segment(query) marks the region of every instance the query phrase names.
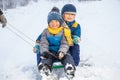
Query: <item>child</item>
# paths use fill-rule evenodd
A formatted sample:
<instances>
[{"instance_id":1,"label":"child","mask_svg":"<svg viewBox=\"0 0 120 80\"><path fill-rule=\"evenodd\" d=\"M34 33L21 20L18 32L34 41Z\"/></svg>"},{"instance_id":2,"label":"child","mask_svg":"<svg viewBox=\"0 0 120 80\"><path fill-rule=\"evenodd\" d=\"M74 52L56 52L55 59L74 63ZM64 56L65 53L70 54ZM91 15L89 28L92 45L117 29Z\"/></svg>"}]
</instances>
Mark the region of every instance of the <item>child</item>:
<instances>
[{"instance_id":1,"label":"child","mask_svg":"<svg viewBox=\"0 0 120 80\"><path fill-rule=\"evenodd\" d=\"M1 10L0 8L0 21L2 24L3 29L4 28L6 26L7 22L6 18L4 16L2 11Z\"/></svg>"},{"instance_id":2,"label":"child","mask_svg":"<svg viewBox=\"0 0 120 80\"><path fill-rule=\"evenodd\" d=\"M40 41L40 46L41 60L40 64L38 66L39 71L47 76L49 75L52 70L52 66L53 62L58 61L59 61L63 64L66 74L67 72L68 77L72 78L74 77L75 67L74 62L72 57L69 53L69 47L70 41L72 44L72 40L70 40L71 35L70 30L61 26L62 22L62 20L61 15L57 12L59 11L52 10L48 15L48 28L45 29L42 33Z\"/></svg>"},{"instance_id":3,"label":"child","mask_svg":"<svg viewBox=\"0 0 120 80\"><path fill-rule=\"evenodd\" d=\"M39 46L41 39L41 35L43 34L40 34L36 40L36 44L33 49L33 52L36 53L37 57L37 64L38 66L41 61L41 59L40 46ZM60 13L60 12L59 8L55 7L54 6L51 10L51 11L55 11L59 13Z\"/></svg>"},{"instance_id":4,"label":"child","mask_svg":"<svg viewBox=\"0 0 120 80\"><path fill-rule=\"evenodd\" d=\"M81 35L81 29L80 24L75 21L76 11L76 7L72 4L67 4L65 5L64 5L61 11L61 16L62 14L63 19L66 23L70 29L71 30L71 34L73 38L74 44L74 46L72 46L69 48L70 52L70 53L72 56L74 60L76 66L78 66L78 65L80 61L80 47L78 43L81 41L81 37L80 39Z\"/></svg>"}]
</instances>

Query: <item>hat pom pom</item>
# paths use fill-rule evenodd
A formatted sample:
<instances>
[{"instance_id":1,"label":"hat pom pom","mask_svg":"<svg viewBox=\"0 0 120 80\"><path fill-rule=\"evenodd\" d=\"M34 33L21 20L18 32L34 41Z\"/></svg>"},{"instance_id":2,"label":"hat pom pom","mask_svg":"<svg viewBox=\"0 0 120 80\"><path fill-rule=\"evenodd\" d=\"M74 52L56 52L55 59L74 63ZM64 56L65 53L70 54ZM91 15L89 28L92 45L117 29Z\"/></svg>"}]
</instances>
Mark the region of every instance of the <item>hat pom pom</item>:
<instances>
[{"instance_id":1,"label":"hat pom pom","mask_svg":"<svg viewBox=\"0 0 120 80\"><path fill-rule=\"evenodd\" d=\"M55 7L54 7L50 10L53 11L60 13L60 12L59 8Z\"/></svg>"}]
</instances>

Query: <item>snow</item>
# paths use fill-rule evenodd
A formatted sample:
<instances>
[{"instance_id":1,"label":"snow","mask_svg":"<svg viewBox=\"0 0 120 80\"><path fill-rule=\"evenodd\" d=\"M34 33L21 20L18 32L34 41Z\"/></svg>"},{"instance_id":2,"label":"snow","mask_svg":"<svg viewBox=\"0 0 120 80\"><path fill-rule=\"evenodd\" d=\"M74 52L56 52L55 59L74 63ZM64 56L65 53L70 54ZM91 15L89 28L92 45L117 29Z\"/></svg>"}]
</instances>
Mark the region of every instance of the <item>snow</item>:
<instances>
[{"instance_id":1,"label":"snow","mask_svg":"<svg viewBox=\"0 0 120 80\"><path fill-rule=\"evenodd\" d=\"M48 0L40 0L38 1L40 2L36 3L31 2L28 6L24 7L18 7L15 9L10 9L6 11L5 12L5 16L7 17L8 23L7 27L3 29L0 26L0 79L3 80L36 80L35 76L38 74L35 74L36 70L36 55L32 52L32 48L34 44L34 42L37 37L47 25L47 15L50 10L53 6L57 6L61 9L62 8L64 4L69 3L75 4L77 9L77 15L76 20L81 24L82 34L82 40L80 44L81 46L81 59L84 60L88 57L90 59L86 62L92 64L92 66L88 67L89 66L81 67L77 67L76 75L75 80L118 80L120 79L119 75L120 71L120 60L119 62L120 52L119 50L120 46L120 38L119 34L120 26L119 22L120 20L120 1L118 0L111 0L93 1L83 2L85 1L77 2L76 0L72 1L68 0L68 1L63 0L56 2L52 2ZM11 29L16 32L20 35L24 37L22 38L24 39L31 43L32 44L28 44L14 33L9 30ZM21 31L32 39L32 40L28 39L20 33L17 32L19 31L14 30L14 27Z\"/></svg>"}]
</instances>

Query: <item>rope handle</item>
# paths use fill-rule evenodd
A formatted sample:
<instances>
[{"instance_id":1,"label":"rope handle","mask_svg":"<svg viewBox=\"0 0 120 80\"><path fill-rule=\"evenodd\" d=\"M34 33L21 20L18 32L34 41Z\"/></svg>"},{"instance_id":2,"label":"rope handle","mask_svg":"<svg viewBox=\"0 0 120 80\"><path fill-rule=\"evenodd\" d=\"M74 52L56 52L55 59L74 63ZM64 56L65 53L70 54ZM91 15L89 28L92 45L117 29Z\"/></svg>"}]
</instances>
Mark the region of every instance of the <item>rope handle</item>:
<instances>
[{"instance_id":1,"label":"rope handle","mask_svg":"<svg viewBox=\"0 0 120 80\"><path fill-rule=\"evenodd\" d=\"M31 43L23 38L23 36L29 40L35 43L35 41L25 34L13 26L12 24L8 23L9 27L4 27L13 33L21 39L31 46L34 47ZM15 31L16 31L16 32L15 33Z\"/></svg>"}]
</instances>

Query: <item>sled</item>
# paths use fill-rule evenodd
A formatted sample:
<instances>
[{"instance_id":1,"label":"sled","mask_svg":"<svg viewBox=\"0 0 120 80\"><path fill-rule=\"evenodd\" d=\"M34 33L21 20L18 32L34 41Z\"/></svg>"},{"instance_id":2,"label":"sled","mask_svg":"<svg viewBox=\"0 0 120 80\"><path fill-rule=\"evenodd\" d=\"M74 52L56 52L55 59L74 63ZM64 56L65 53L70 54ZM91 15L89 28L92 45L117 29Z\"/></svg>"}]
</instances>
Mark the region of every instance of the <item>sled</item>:
<instances>
[{"instance_id":1,"label":"sled","mask_svg":"<svg viewBox=\"0 0 120 80\"><path fill-rule=\"evenodd\" d=\"M56 62L54 62L52 67L52 71L50 75L48 77L44 76L41 77L41 80L61 80L61 78L65 78L66 77L66 75L64 71L64 67L62 63L58 61ZM68 80L69 79L67 79L67 80ZM66 80L66 79L65 79L65 80Z\"/></svg>"},{"instance_id":2,"label":"sled","mask_svg":"<svg viewBox=\"0 0 120 80\"><path fill-rule=\"evenodd\" d=\"M74 80L70 78L66 75L66 74L64 70L64 67L62 63L60 62L54 62L52 68L52 75L56 77L56 79L55 80ZM53 80L55 79L51 79ZM61 79L61 78L62 78L63 79Z\"/></svg>"},{"instance_id":3,"label":"sled","mask_svg":"<svg viewBox=\"0 0 120 80\"><path fill-rule=\"evenodd\" d=\"M60 62L54 62L52 68L53 69L55 69L64 68L63 64Z\"/></svg>"},{"instance_id":4,"label":"sled","mask_svg":"<svg viewBox=\"0 0 120 80\"><path fill-rule=\"evenodd\" d=\"M62 76L63 78L65 74L64 70L64 67L62 63L60 62L54 62L52 68L52 74L51 72L52 76L56 76L56 80L59 80Z\"/></svg>"}]
</instances>

